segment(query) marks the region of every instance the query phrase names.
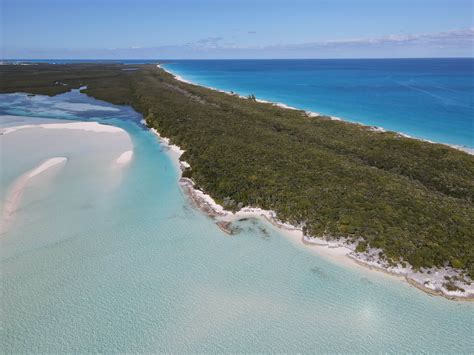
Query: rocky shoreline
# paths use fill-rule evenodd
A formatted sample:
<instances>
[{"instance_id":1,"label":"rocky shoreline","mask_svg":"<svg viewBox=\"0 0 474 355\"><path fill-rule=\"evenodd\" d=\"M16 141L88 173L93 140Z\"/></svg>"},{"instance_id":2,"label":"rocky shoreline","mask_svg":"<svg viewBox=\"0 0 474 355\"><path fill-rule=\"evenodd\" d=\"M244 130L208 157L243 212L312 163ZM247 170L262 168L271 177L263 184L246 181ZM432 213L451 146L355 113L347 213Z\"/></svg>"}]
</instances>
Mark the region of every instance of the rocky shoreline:
<instances>
[{"instance_id":1,"label":"rocky shoreline","mask_svg":"<svg viewBox=\"0 0 474 355\"><path fill-rule=\"evenodd\" d=\"M215 203L212 198L194 187L194 183L189 178L180 178L180 184L188 197L199 210L216 220L216 225L229 235L234 235L235 231L232 226L232 222L247 218L259 218L265 220L278 228L283 232L296 234L305 245L331 249L341 249L348 258L360 265L376 271L380 271L396 277L400 277L404 279L411 285L431 295L442 296L451 300L474 301L474 282L451 267L425 269L415 272L410 265L403 266L399 264L395 266L391 266L379 256L380 250L376 249L370 249L366 252L361 253L356 251L357 243L351 243L343 239L335 240L305 236L301 228L279 221L274 211L268 211L257 208L245 207L235 213L226 210L221 206Z\"/></svg>"},{"instance_id":2,"label":"rocky shoreline","mask_svg":"<svg viewBox=\"0 0 474 355\"><path fill-rule=\"evenodd\" d=\"M334 240L328 236L324 238L313 237L304 235L302 231L302 226L294 226L279 220L275 212L252 207L244 207L234 213L225 209L204 192L196 188L194 183L191 179L182 177L182 172L192 168L188 162L179 160L184 151L179 147L173 144L166 138L162 137L153 127L151 131L159 137L160 141L168 150L170 155L180 171L179 184L192 203L201 211L216 220L216 224L225 234L233 235L238 232L232 227L232 222L245 218L258 218L263 219L277 227L284 233L290 233L297 236L304 244L332 249L340 248L347 257L356 263L370 269L384 272L390 275L403 278L411 285L429 294L444 297L451 300L474 301L474 281L461 272L450 267L425 269L414 271L410 265L391 265L383 259L382 250L370 249L362 253L356 251L357 243L350 243L342 239Z\"/></svg>"}]
</instances>

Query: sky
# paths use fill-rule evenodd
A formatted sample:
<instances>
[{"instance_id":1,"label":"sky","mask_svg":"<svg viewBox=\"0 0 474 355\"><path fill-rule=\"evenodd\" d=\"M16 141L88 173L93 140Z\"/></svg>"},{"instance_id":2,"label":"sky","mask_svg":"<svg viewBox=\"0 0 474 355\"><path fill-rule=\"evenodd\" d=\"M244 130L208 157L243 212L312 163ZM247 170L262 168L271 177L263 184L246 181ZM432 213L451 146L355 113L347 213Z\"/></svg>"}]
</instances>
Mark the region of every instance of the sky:
<instances>
[{"instance_id":1,"label":"sky","mask_svg":"<svg viewBox=\"0 0 474 355\"><path fill-rule=\"evenodd\" d=\"M59 59L183 59L278 58L387 58L410 57L474 57L474 0L219 0L0 0L0 58Z\"/></svg>"}]
</instances>

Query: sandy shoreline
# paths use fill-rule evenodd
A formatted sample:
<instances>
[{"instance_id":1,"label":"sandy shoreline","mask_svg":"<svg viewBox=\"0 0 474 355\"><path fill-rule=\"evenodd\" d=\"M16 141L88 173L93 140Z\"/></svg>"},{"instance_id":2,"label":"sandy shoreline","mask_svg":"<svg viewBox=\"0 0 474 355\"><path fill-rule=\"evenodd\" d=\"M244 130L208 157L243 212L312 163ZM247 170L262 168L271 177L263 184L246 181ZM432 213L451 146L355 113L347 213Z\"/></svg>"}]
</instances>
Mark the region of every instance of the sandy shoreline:
<instances>
[{"instance_id":1,"label":"sandy shoreline","mask_svg":"<svg viewBox=\"0 0 474 355\"><path fill-rule=\"evenodd\" d=\"M218 227L228 234L233 235L232 222L247 218L257 218L270 223L281 231L286 236L295 241L316 249L337 262L353 266L357 264L371 270L383 272L390 276L405 280L411 285L429 294L444 297L451 300L474 301L474 281L469 285L453 279L460 276L460 272L448 267L441 269L433 268L428 270L414 271L410 266L402 267L399 263L396 267L390 266L378 257L379 250L372 249L365 253L356 252L356 244L348 243L344 240L332 240L305 236L300 226L294 226L279 220L275 212L252 207L244 207L235 213L224 209L224 207L215 202L211 196L200 190L195 188L194 183L191 179L181 177L181 173L191 166L186 161L180 161L180 156L185 152L178 146L170 143L170 139L162 137L155 128L150 129L159 139L161 144L167 148L169 156L180 172L179 184L194 205L200 210L215 220ZM450 291L446 287L446 276L453 280L452 284L458 287L462 287L465 291L455 290Z\"/></svg>"},{"instance_id":2,"label":"sandy shoreline","mask_svg":"<svg viewBox=\"0 0 474 355\"><path fill-rule=\"evenodd\" d=\"M283 103L264 100L256 98L256 101L262 103L270 104L281 108L293 110L302 111L309 117L317 117L322 116L330 118L331 120L342 121L364 127L366 127L372 131L377 132L386 132L387 130L382 127L372 126L359 122L351 121L338 117L329 115L325 115L317 112L309 111L290 106ZM167 69L161 64L157 64L157 67L163 70L173 76L177 80L188 84L205 87L205 88L229 95L238 97L244 99L249 99L246 97L235 93L222 90L213 87L201 85L187 80ZM394 132L403 137L417 140L433 144L441 144L464 152L471 155L474 155L474 148L452 144L431 141L426 139L411 136L402 132Z\"/></svg>"}]
</instances>

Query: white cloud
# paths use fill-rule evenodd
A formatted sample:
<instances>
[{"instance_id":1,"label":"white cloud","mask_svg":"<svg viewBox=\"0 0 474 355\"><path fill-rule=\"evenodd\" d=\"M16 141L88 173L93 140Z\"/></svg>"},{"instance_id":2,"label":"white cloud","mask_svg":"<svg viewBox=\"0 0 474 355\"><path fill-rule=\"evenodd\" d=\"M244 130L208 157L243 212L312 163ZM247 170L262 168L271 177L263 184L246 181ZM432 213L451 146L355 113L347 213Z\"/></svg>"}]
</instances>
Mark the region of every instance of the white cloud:
<instances>
[{"instance_id":1,"label":"white cloud","mask_svg":"<svg viewBox=\"0 0 474 355\"><path fill-rule=\"evenodd\" d=\"M83 58L132 59L148 59L225 58L340 58L415 57L443 57L474 56L474 28L466 28L441 32L431 33L392 35L368 38L353 38L318 41L297 44L293 43L273 45L248 46L232 42L220 37L208 37L184 44L178 45L165 45L153 47L139 47L77 50L65 49L48 50L42 49L20 49L4 48L3 58Z\"/></svg>"},{"instance_id":2,"label":"white cloud","mask_svg":"<svg viewBox=\"0 0 474 355\"><path fill-rule=\"evenodd\" d=\"M272 47L289 48L293 49L298 48L302 48L338 46L372 46L392 44L435 44L442 45L457 44L474 45L474 26L473 28L452 30L443 32L418 34L404 35L393 35L370 38L359 38L336 40L329 40L298 44L289 44L265 47L267 48Z\"/></svg>"},{"instance_id":3,"label":"white cloud","mask_svg":"<svg viewBox=\"0 0 474 355\"><path fill-rule=\"evenodd\" d=\"M223 47L221 43L223 39L222 37L206 37L208 38L201 39L194 42L190 42L186 44L186 46L194 48L200 48L205 49L214 48L218 48Z\"/></svg>"}]
</instances>

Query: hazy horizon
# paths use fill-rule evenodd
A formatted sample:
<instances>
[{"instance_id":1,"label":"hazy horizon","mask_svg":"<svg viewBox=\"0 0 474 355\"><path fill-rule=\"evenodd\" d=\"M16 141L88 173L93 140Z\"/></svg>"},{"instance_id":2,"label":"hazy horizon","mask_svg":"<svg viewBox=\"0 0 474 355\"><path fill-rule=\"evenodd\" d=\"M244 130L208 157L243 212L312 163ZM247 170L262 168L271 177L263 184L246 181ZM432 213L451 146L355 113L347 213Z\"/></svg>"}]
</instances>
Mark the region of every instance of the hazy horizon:
<instances>
[{"instance_id":1,"label":"hazy horizon","mask_svg":"<svg viewBox=\"0 0 474 355\"><path fill-rule=\"evenodd\" d=\"M56 0L4 0L1 5L2 35L1 58L8 59L26 58L33 59L147 59L179 60L190 59L342 59L474 57L474 24L472 20L473 4L471 0L450 1L446 0L388 0L384 1L366 0L355 1L345 0L296 0L291 2L280 0L239 0L225 1L205 0L197 2L186 0L165 0L157 2L146 0L108 0L96 1L90 0L61 2Z\"/></svg>"},{"instance_id":2,"label":"hazy horizon","mask_svg":"<svg viewBox=\"0 0 474 355\"><path fill-rule=\"evenodd\" d=\"M0 58L0 61L30 61L39 62L62 61L89 61L93 62L102 61L107 62L142 61L165 61L169 62L174 61L231 61L235 60L246 61L280 61L317 60L342 60L405 60L409 59L414 60L421 59L419 60L428 59L474 59L474 56L460 56L458 57L382 57L378 58L372 57L323 58L204 58L188 58L184 59L178 58L125 58L121 59L105 58Z\"/></svg>"}]
</instances>

